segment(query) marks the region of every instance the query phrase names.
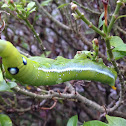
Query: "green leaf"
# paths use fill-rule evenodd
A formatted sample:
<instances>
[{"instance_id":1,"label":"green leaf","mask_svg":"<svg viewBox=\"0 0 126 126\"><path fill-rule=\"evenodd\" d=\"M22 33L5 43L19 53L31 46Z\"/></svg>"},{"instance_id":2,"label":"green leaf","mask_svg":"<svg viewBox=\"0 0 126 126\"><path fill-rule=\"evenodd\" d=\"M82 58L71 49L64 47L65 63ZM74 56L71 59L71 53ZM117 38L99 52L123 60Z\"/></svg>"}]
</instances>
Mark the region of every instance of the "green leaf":
<instances>
[{"instance_id":1,"label":"green leaf","mask_svg":"<svg viewBox=\"0 0 126 126\"><path fill-rule=\"evenodd\" d=\"M103 26L104 22L103 18L104 16L104 12L103 12L100 17L99 20L98 28L101 28L99 27Z\"/></svg>"},{"instance_id":2,"label":"green leaf","mask_svg":"<svg viewBox=\"0 0 126 126\"><path fill-rule=\"evenodd\" d=\"M2 72L0 68L0 91L5 91L9 90L9 86L8 86L3 78Z\"/></svg>"},{"instance_id":3,"label":"green leaf","mask_svg":"<svg viewBox=\"0 0 126 126\"><path fill-rule=\"evenodd\" d=\"M8 85L10 89L18 85L16 84L18 83L13 82L7 82Z\"/></svg>"},{"instance_id":4,"label":"green leaf","mask_svg":"<svg viewBox=\"0 0 126 126\"><path fill-rule=\"evenodd\" d=\"M23 9L22 5L16 5L16 7L18 10L22 10Z\"/></svg>"},{"instance_id":5,"label":"green leaf","mask_svg":"<svg viewBox=\"0 0 126 126\"><path fill-rule=\"evenodd\" d=\"M10 82L6 83L6 82L3 78L2 72L0 68L0 91L11 91L9 90L17 85L15 82Z\"/></svg>"},{"instance_id":6,"label":"green leaf","mask_svg":"<svg viewBox=\"0 0 126 126\"><path fill-rule=\"evenodd\" d=\"M108 124L104 123L100 121L95 120L93 121L86 122L82 125L85 126L126 126L126 120L122 118L118 117L114 117L107 115L106 114L106 118L108 122Z\"/></svg>"},{"instance_id":7,"label":"green leaf","mask_svg":"<svg viewBox=\"0 0 126 126\"><path fill-rule=\"evenodd\" d=\"M126 56L126 45L120 37L116 36L112 36L110 40L111 47L112 45L114 48L112 51L114 55L114 58L117 60Z\"/></svg>"},{"instance_id":8,"label":"green leaf","mask_svg":"<svg viewBox=\"0 0 126 126\"><path fill-rule=\"evenodd\" d=\"M5 4L4 4L0 7L3 8L7 7L8 9L9 5Z\"/></svg>"},{"instance_id":9,"label":"green leaf","mask_svg":"<svg viewBox=\"0 0 126 126\"><path fill-rule=\"evenodd\" d=\"M114 48L114 50L123 51L125 51L126 53L126 44L123 44L119 46Z\"/></svg>"},{"instance_id":10,"label":"green leaf","mask_svg":"<svg viewBox=\"0 0 126 126\"><path fill-rule=\"evenodd\" d=\"M21 4L22 3L25 5L27 1L25 0L21 0Z\"/></svg>"},{"instance_id":11,"label":"green leaf","mask_svg":"<svg viewBox=\"0 0 126 126\"><path fill-rule=\"evenodd\" d=\"M61 5L57 7L57 9L62 8L69 5L69 3L64 3L66 4L61 4Z\"/></svg>"},{"instance_id":12,"label":"green leaf","mask_svg":"<svg viewBox=\"0 0 126 126\"><path fill-rule=\"evenodd\" d=\"M26 10L28 11L25 11L26 17L27 18L31 12L32 13L34 11L36 11L35 2L30 2L25 9Z\"/></svg>"},{"instance_id":13,"label":"green leaf","mask_svg":"<svg viewBox=\"0 0 126 126\"><path fill-rule=\"evenodd\" d=\"M120 37L116 36L112 36L110 40L111 47L112 46L116 47L113 49L115 50L122 51L126 51L126 43L125 45L123 41Z\"/></svg>"},{"instance_id":14,"label":"green leaf","mask_svg":"<svg viewBox=\"0 0 126 126\"><path fill-rule=\"evenodd\" d=\"M67 126L77 126L78 118L78 116L76 115L72 117L68 120Z\"/></svg>"},{"instance_id":15,"label":"green leaf","mask_svg":"<svg viewBox=\"0 0 126 126\"><path fill-rule=\"evenodd\" d=\"M35 5L35 2L30 2L27 6L27 11L31 10Z\"/></svg>"},{"instance_id":16,"label":"green leaf","mask_svg":"<svg viewBox=\"0 0 126 126\"><path fill-rule=\"evenodd\" d=\"M42 2L41 5L42 6L48 6L48 4L53 0L46 0Z\"/></svg>"},{"instance_id":17,"label":"green leaf","mask_svg":"<svg viewBox=\"0 0 126 126\"><path fill-rule=\"evenodd\" d=\"M35 7L29 11L31 13L35 11L36 11L36 7Z\"/></svg>"},{"instance_id":18,"label":"green leaf","mask_svg":"<svg viewBox=\"0 0 126 126\"><path fill-rule=\"evenodd\" d=\"M122 118L118 117L114 117L107 115L106 114L106 118L108 121L108 126L126 126L126 120Z\"/></svg>"},{"instance_id":19,"label":"green leaf","mask_svg":"<svg viewBox=\"0 0 126 126\"><path fill-rule=\"evenodd\" d=\"M82 125L85 126L108 126L108 125L100 121L95 120L93 121L86 122Z\"/></svg>"},{"instance_id":20,"label":"green leaf","mask_svg":"<svg viewBox=\"0 0 126 126\"><path fill-rule=\"evenodd\" d=\"M115 60L118 60L126 56L126 52L122 51L114 51L113 49L113 53Z\"/></svg>"},{"instance_id":21,"label":"green leaf","mask_svg":"<svg viewBox=\"0 0 126 126\"><path fill-rule=\"evenodd\" d=\"M121 44L124 44L122 40L119 36L112 36L110 40L110 42L111 46L115 46L115 47Z\"/></svg>"},{"instance_id":22,"label":"green leaf","mask_svg":"<svg viewBox=\"0 0 126 126\"><path fill-rule=\"evenodd\" d=\"M0 91L6 91L10 90L10 89L5 80L4 80L0 82Z\"/></svg>"},{"instance_id":23,"label":"green leaf","mask_svg":"<svg viewBox=\"0 0 126 126\"><path fill-rule=\"evenodd\" d=\"M10 118L6 115L4 114L0 114L0 126L12 126L12 122Z\"/></svg>"}]
</instances>

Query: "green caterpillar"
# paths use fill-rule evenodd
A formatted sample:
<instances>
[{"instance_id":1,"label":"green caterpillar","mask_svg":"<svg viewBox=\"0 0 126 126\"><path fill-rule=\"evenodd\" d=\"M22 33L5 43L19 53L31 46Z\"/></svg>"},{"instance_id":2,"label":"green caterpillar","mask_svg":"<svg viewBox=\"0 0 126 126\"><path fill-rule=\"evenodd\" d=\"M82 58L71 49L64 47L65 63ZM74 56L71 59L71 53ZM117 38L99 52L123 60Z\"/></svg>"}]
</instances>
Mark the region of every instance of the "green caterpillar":
<instances>
[{"instance_id":1,"label":"green caterpillar","mask_svg":"<svg viewBox=\"0 0 126 126\"><path fill-rule=\"evenodd\" d=\"M106 66L102 63L98 63L89 59L83 54L79 54L75 55L74 59L67 59L60 56L55 59L46 58L38 57L34 57L28 58L18 52L18 50L9 42L2 40L0 40L0 55L2 58L3 65L5 70L6 74L7 77L16 79L19 82L30 85L35 86L48 85L52 85L61 83L66 81L75 80L89 80L98 81L102 83L107 84L111 86L114 86L117 75L115 71L113 69Z\"/></svg>"}]
</instances>

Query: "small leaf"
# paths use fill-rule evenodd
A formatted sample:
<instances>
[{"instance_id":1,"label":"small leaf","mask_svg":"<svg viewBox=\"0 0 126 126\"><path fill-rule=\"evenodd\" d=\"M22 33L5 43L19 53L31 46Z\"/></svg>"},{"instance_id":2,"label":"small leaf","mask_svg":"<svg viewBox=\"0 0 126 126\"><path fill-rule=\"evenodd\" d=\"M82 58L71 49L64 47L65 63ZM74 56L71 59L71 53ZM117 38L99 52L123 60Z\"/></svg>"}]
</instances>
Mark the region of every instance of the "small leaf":
<instances>
[{"instance_id":1,"label":"small leaf","mask_svg":"<svg viewBox=\"0 0 126 126\"><path fill-rule=\"evenodd\" d=\"M68 120L67 126L77 126L78 118L78 116L76 115L72 117Z\"/></svg>"},{"instance_id":2,"label":"small leaf","mask_svg":"<svg viewBox=\"0 0 126 126\"><path fill-rule=\"evenodd\" d=\"M106 114L106 118L108 121L108 126L126 126L126 120L122 118L118 117L114 117L107 115Z\"/></svg>"},{"instance_id":3,"label":"small leaf","mask_svg":"<svg viewBox=\"0 0 126 126\"><path fill-rule=\"evenodd\" d=\"M89 121L84 123L83 126L108 126L108 125L100 121L95 120L93 121Z\"/></svg>"},{"instance_id":4,"label":"small leaf","mask_svg":"<svg viewBox=\"0 0 126 126\"><path fill-rule=\"evenodd\" d=\"M16 5L16 8L20 11L24 10L22 6L23 5Z\"/></svg>"},{"instance_id":5,"label":"small leaf","mask_svg":"<svg viewBox=\"0 0 126 126\"><path fill-rule=\"evenodd\" d=\"M5 4L4 4L0 7L2 8L9 7L9 5Z\"/></svg>"},{"instance_id":6,"label":"small leaf","mask_svg":"<svg viewBox=\"0 0 126 126\"><path fill-rule=\"evenodd\" d=\"M113 53L115 60L118 60L126 56L126 52L122 51L114 51L113 49Z\"/></svg>"},{"instance_id":7,"label":"small leaf","mask_svg":"<svg viewBox=\"0 0 126 126\"><path fill-rule=\"evenodd\" d=\"M6 80L4 80L0 82L0 91L6 91L10 90L10 89L6 82L4 81Z\"/></svg>"},{"instance_id":8,"label":"small leaf","mask_svg":"<svg viewBox=\"0 0 126 126\"><path fill-rule=\"evenodd\" d=\"M57 9L65 7L69 5L69 3L64 3L66 4L61 4L61 5L57 7Z\"/></svg>"},{"instance_id":9,"label":"small leaf","mask_svg":"<svg viewBox=\"0 0 126 126\"><path fill-rule=\"evenodd\" d=\"M42 6L48 6L48 4L53 0L46 0L42 2L41 5Z\"/></svg>"},{"instance_id":10,"label":"small leaf","mask_svg":"<svg viewBox=\"0 0 126 126\"><path fill-rule=\"evenodd\" d=\"M10 118L6 115L4 114L0 114L0 126L12 126L12 122Z\"/></svg>"},{"instance_id":11,"label":"small leaf","mask_svg":"<svg viewBox=\"0 0 126 126\"><path fill-rule=\"evenodd\" d=\"M126 43L125 45L123 41L120 37L116 36L112 36L110 40L111 47L112 46L116 47L113 49L115 50L122 51L126 51Z\"/></svg>"},{"instance_id":12,"label":"small leaf","mask_svg":"<svg viewBox=\"0 0 126 126\"><path fill-rule=\"evenodd\" d=\"M18 85L16 84L18 83L13 82L7 82L8 85L10 89Z\"/></svg>"},{"instance_id":13,"label":"small leaf","mask_svg":"<svg viewBox=\"0 0 126 126\"><path fill-rule=\"evenodd\" d=\"M104 16L104 12L103 12L100 17L99 20L98 28L101 28L99 27L103 26L104 22L103 18Z\"/></svg>"},{"instance_id":14,"label":"small leaf","mask_svg":"<svg viewBox=\"0 0 126 126\"><path fill-rule=\"evenodd\" d=\"M35 11L36 11L36 7L35 7L29 11L31 13Z\"/></svg>"},{"instance_id":15,"label":"small leaf","mask_svg":"<svg viewBox=\"0 0 126 126\"><path fill-rule=\"evenodd\" d=\"M116 47L117 46L121 44L124 44L122 40L119 36L112 36L110 40L111 45Z\"/></svg>"},{"instance_id":16,"label":"small leaf","mask_svg":"<svg viewBox=\"0 0 126 126\"><path fill-rule=\"evenodd\" d=\"M112 45L114 48L112 51L114 55L114 58L117 60L123 58L125 55L126 57L126 45L120 37L116 36L112 36L110 40L111 47Z\"/></svg>"},{"instance_id":17,"label":"small leaf","mask_svg":"<svg viewBox=\"0 0 126 126\"><path fill-rule=\"evenodd\" d=\"M114 48L114 50L122 51L126 52L126 44L123 44L119 46Z\"/></svg>"},{"instance_id":18,"label":"small leaf","mask_svg":"<svg viewBox=\"0 0 126 126\"><path fill-rule=\"evenodd\" d=\"M2 72L0 68L0 91L5 91L9 90L9 87L3 78Z\"/></svg>"},{"instance_id":19,"label":"small leaf","mask_svg":"<svg viewBox=\"0 0 126 126\"><path fill-rule=\"evenodd\" d=\"M5 80L4 80L0 82L0 91L9 91L10 93L11 89L11 88L15 87L17 84L14 82L8 82L7 84Z\"/></svg>"},{"instance_id":20,"label":"small leaf","mask_svg":"<svg viewBox=\"0 0 126 126\"><path fill-rule=\"evenodd\" d=\"M25 0L21 0L21 2L25 5L27 1Z\"/></svg>"},{"instance_id":21,"label":"small leaf","mask_svg":"<svg viewBox=\"0 0 126 126\"><path fill-rule=\"evenodd\" d=\"M27 6L27 11L31 10L35 5L35 2L30 2Z\"/></svg>"}]
</instances>

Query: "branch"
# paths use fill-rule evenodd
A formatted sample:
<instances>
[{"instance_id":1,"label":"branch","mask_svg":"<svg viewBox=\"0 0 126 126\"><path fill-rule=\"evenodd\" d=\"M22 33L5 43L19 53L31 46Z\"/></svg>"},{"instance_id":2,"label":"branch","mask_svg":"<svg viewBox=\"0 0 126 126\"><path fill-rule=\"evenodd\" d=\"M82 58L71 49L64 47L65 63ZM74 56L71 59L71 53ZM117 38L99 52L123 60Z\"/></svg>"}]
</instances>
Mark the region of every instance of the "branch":
<instances>
[{"instance_id":1,"label":"branch","mask_svg":"<svg viewBox=\"0 0 126 126\"><path fill-rule=\"evenodd\" d=\"M124 85L125 85L124 81L123 76L122 76L120 71L114 58L111 48L109 40L109 38L106 38L105 43L106 41L107 51L109 55L109 57L113 65L115 70L117 73L121 84L120 95L119 101L117 103L114 107L109 110L109 111L113 111L117 109L121 104L123 100L124 95L123 97L124 91Z\"/></svg>"},{"instance_id":2,"label":"branch","mask_svg":"<svg viewBox=\"0 0 126 126\"><path fill-rule=\"evenodd\" d=\"M49 94L42 95L33 93L28 91L24 89L21 89L21 88L17 86L12 89L13 90L17 92L20 92L22 94L27 95L34 98L41 99L50 99L54 98L56 99L60 98L67 99L76 99L89 106L92 108L93 108L101 112L104 112L104 107L103 107L96 103L90 100L83 96L81 96L77 91L75 94L75 90L69 82L66 82L67 87L70 92L70 94L64 93L58 93L51 90L47 93Z\"/></svg>"},{"instance_id":3,"label":"branch","mask_svg":"<svg viewBox=\"0 0 126 126\"><path fill-rule=\"evenodd\" d=\"M102 14L100 12L96 12L96 11L84 6L80 4L75 1L72 3L74 3L82 8L87 11L88 11L93 14L100 15Z\"/></svg>"},{"instance_id":4,"label":"branch","mask_svg":"<svg viewBox=\"0 0 126 126\"><path fill-rule=\"evenodd\" d=\"M80 19L83 21L89 26L89 28L93 29L96 32L104 38L106 36L104 32L102 32L100 29L93 25L93 23L88 20L84 15L84 13L81 13L77 7L77 5L73 3L71 3L71 9L77 13L75 14L74 13L72 14L75 17L75 19ZM76 15L76 14L78 14Z\"/></svg>"},{"instance_id":5,"label":"branch","mask_svg":"<svg viewBox=\"0 0 126 126\"><path fill-rule=\"evenodd\" d=\"M112 108L107 108L105 111L105 108L94 102L81 95L77 92L75 92L75 90L69 82L65 82L66 85L69 92L71 93L67 94L69 93L59 93L55 92L52 90L51 90L47 92L49 94L46 94L42 95L30 92L24 89L21 89L21 88L17 86L12 89L13 90L20 93L34 98L41 99L53 99L51 98L59 99L63 98L64 99L75 99L79 101L81 101L81 103L83 103L88 106L89 106L94 109L100 112L103 112L108 111L106 112L111 113L115 110L120 106L120 101L122 100L117 101L116 105Z\"/></svg>"},{"instance_id":6,"label":"branch","mask_svg":"<svg viewBox=\"0 0 126 126\"><path fill-rule=\"evenodd\" d=\"M13 8L14 6L15 10L22 20L24 20L29 29L32 31L35 36L37 40L40 44L41 47L44 54L45 55L46 55L45 50L45 49L42 43L43 43L39 36L39 34L37 34L33 26L32 24L31 26L31 24L27 18L27 17L24 16L16 7L16 6L13 1L10 1L10 6L11 4Z\"/></svg>"},{"instance_id":7,"label":"branch","mask_svg":"<svg viewBox=\"0 0 126 126\"><path fill-rule=\"evenodd\" d=\"M111 19L110 23L108 27L108 32L109 34L113 26L115 21L116 21L118 12L119 12L120 8L123 4L120 0L118 0L117 3L116 7Z\"/></svg>"},{"instance_id":8,"label":"branch","mask_svg":"<svg viewBox=\"0 0 126 126\"><path fill-rule=\"evenodd\" d=\"M37 0L32 0L35 2L39 9L40 13L42 13L46 14L47 17L56 24L60 27L65 30L71 30L71 28L63 24L54 18L53 17L53 16L48 13L39 3Z\"/></svg>"},{"instance_id":9,"label":"branch","mask_svg":"<svg viewBox=\"0 0 126 126\"><path fill-rule=\"evenodd\" d=\"M41 99L51 99L55 97L57 97L56 100L58 97L62 98L66 98L71 99L75 98L75 94L68 94L60 93L60 94L56 92L55 92L52 90L48 91L48 94L42 95L41 95L34 93L28 91L24 89L21 89L21 88L17 86L11 89L17 92L21 92L20 93L34 98Z\"/></svg>"}]
</instances>

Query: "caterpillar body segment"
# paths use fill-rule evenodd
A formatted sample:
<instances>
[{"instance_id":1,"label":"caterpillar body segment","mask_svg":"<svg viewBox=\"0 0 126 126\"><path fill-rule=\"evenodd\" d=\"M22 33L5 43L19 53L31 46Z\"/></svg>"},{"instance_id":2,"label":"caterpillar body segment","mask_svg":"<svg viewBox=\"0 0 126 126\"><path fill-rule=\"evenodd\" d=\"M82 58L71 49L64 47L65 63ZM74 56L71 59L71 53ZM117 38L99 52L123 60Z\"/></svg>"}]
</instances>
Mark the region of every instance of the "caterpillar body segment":
<instances>
[{"instance_id":1,"label":"caterpillar body segment","mask_svg":"<svg viewBox=\"0 0 126 126\"><path fill-rule=\"evenodd\" d=\"M18 50L9 42L2 40L0 40L0 55L2 58L2 60L6 74L20 82L24 84L26 84L34 86L49 85L53 85L72 80L89 80L101 82L101 83L111 85L109 86L114 86L117 75L115 71L113 69L106 66L104 64L98 63L89 59L83 54L78 55L78 54L73 58L75 59L67 59L60 56L55 59L46 58L38 57L34 57L28 58L18 52Z\"/></svg>"}]
</instances>

